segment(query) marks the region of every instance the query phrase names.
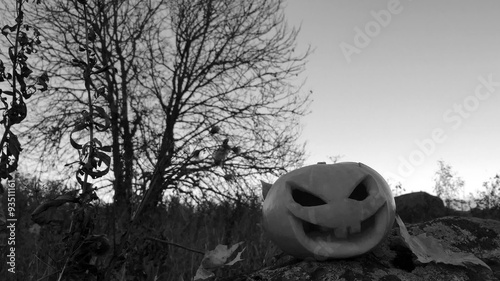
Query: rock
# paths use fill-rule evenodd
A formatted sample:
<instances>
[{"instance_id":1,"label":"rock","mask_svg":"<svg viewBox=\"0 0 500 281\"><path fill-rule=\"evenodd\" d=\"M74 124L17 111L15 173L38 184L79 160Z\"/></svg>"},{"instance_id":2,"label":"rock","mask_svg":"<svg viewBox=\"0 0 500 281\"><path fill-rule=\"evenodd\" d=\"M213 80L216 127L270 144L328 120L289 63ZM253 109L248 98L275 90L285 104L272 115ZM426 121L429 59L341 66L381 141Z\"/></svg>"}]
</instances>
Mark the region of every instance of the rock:
<instances>
[{"instance_id":1,"label":"rock","mask_svg":"<svg viewBox=\"0 0 500 281\"><path fill-rule=\"evenodd\" d=\"M443 202L439 197L431 195L425 192L416 192L405 194L395 197L396 207L396 211L405 223L418 223L445 216L450 214L450 210L446 208Z\"/></svg>"},{"instance_id":2,"label":"rock","mask_svg":"<svg viewBox=\"0 0 500 281\"><path fill-rule=\"evenodd\" d=\"M477 257L483 260L492 270L475 264L465 267L432 262L424 264L417 261L416 257L406 245L400 235L398 228L393 228L389 236L371 252L356 258L340 260L320 261L289 258L285 262L279 263L249 275L234 277L229 280L296 281L300 280L319 281L341 280L346 281L360 280L365 281L414 281L437 280L455 280L468 281L479 280L483 281L500 280L500 221L481 219L470 217L445 217L426 222L412 225L406 224L411 235L417 235L423 232L439 240L453 251L472 253Z\"/></svg>"}]
</instances>

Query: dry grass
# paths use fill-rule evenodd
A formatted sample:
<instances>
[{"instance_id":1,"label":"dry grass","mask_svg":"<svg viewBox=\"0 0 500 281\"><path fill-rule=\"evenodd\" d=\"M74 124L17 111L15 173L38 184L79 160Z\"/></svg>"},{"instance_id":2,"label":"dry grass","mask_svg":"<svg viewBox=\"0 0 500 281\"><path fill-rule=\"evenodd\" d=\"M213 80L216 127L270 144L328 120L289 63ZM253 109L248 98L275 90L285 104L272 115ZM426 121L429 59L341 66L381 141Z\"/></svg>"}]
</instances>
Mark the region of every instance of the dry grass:
<instances>
[{"instance_id":1,"label":"dry grass","mask_svg":"<svg viewBox=\"0 0 500 281\"><path fill-rule=\"evenodd\" d=\"M151 214L149 218L141 222L141 227L133 229L131 237L132 242L126 250L127 280L154 280L154 275L160 280L192 280L203 256L193 252L147 238L150 237L170 241L203 252L213 249L219 244L234 244L243 240L246 248L243 255L244 261L232 267L218 270L217 275L221 277L234 275L253 271L265 266L271 244L269 240L265 237L261 228L261 199L254 198L245 203L224 202L220 204L206 202L197 206L182 204L175 199L167 203L165 207ZM31 223L30 214L33 209L26 195L18 195L19 226L16 238L16 276L13 280L57 280L58 271L63 267L67 257L63 240L71 222L71 206L65 206L59 210L58 222L42 227L38 235L30 232ZM96 233L106 233L113 241L113 220L110 207L98 207L96 215ZM0 276L15 277L6 272L5 254L1 255ZM108 262L111 254L96 261L103 267ZM2 254L7 245L1 245ZM119 269L108 269L118 273Z\"/></svg>"}]
</instances>

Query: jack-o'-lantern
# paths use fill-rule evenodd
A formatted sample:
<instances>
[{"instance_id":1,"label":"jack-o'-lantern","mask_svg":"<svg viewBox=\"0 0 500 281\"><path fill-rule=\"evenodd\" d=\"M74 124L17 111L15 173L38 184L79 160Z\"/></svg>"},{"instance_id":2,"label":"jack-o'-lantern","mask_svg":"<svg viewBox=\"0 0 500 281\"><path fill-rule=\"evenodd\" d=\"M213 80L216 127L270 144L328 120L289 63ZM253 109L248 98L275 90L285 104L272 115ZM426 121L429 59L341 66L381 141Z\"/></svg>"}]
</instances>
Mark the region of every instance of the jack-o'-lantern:
<instances>
[{"instance_id":1,"label":"jack-o'-lantern","mask_svg":"<svg viewBox=\"0 0 500 281\"><path fill-rule=\"evenodd\" d=\"M271 240L286 253L301 258L314 258L318 259L337 258L346 258L361 255L371 250L383 240L392 228L395 216L395 203L390 188L381 175L371 168L361 163L346 162L333 164L318 164L304 167L290 172L280 177L271 187L265 196L263 207L263 225Z\"/></svg>"}]
</instances>

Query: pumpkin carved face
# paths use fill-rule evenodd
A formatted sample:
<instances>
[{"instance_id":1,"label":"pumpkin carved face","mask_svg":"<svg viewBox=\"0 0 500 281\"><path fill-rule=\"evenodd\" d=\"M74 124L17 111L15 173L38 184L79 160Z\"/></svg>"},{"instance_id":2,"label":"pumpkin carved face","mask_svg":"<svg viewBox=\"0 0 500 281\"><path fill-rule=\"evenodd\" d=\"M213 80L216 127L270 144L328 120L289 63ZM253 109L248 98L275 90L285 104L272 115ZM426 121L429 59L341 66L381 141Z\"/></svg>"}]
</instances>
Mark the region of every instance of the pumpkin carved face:
<instances>
[{"instance_id":1,"label":"pumpkin carved face","mask_svg":"<svg viewBox=\"0 0 500 281\"><path fill-rule=\"evenodd\" d=\"M389 187L381 175L366 165L359 163L346 162L334 164L320 164L303 167L285 174L276 181L265 196L263 207L263 226L270 237L284 252L300 258L312 257L317 259L342 258L357 256L368 252L381 242L392 228L395 215L395 202Z\"/></svg>"}]
</instances>

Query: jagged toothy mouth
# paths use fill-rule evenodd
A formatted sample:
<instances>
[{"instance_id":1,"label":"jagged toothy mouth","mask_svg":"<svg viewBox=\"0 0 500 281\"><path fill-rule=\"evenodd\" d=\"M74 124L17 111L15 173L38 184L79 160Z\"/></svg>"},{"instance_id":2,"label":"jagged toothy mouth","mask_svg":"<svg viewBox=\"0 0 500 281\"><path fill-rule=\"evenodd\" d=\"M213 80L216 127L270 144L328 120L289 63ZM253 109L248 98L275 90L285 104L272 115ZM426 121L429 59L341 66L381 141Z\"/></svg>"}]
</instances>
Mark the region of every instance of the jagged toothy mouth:
<instances>
[{"instance_id":1,"label":"jagged toothy mouth","mask_svg":"<svg viewBox=\"0 0 500 281\"><path fill-rule=\"evenodd\" d=\"M349 228L345 229L339 228L331 228L315 224L299 219L300 222L302 222L302 227L305 235L310 238L314 240L321 240L325 241L333 239L338 240L354 240L369 234L376 228L376 219L378 215L382 212L386 204L384 204L371 216L367 219L361 222L361 228L359 232Z\"/></svg>"}]
</instances>

